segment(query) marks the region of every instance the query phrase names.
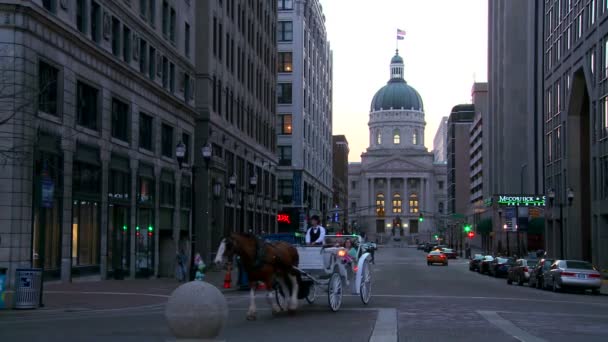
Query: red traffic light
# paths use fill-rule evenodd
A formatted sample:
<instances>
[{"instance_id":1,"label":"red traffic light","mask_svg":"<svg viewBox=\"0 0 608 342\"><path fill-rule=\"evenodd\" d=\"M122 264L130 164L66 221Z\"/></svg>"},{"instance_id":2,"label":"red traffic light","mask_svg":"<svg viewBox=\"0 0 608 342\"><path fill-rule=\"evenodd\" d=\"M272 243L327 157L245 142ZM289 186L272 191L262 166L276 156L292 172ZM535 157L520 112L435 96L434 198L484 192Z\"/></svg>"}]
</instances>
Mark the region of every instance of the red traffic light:
<instances>
[{"instance_id":1,"label":"red traffic light","mask_svg":"<svg viewBox=\"0 0 608 342\"><path fill-rule=\"evenodd\" d=\"M467 234L467 235L469 239L471 239L475 237L475 232L472 232L472 231Z\"/></svg>"}]
</instances>

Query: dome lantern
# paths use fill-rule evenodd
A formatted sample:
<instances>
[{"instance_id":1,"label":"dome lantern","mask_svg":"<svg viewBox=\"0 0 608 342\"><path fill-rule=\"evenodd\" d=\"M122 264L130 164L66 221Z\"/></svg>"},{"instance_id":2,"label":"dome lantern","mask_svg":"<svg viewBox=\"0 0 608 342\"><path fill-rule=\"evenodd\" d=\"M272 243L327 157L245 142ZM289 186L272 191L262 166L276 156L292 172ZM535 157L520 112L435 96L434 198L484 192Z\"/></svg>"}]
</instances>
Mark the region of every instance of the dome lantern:
<instances>
[{"instance_id":1,"label":"dome lantern","mask_svg":"<svg viewBox=\"0 0 608 342\"><path fill-rule=\"evenodd\" d=\"M400 55L399 57L399 52L397 48L395 56L391 59L390 68L390 79L404 79L404 63L403 59Z\"/></svg>"}]
</instances>

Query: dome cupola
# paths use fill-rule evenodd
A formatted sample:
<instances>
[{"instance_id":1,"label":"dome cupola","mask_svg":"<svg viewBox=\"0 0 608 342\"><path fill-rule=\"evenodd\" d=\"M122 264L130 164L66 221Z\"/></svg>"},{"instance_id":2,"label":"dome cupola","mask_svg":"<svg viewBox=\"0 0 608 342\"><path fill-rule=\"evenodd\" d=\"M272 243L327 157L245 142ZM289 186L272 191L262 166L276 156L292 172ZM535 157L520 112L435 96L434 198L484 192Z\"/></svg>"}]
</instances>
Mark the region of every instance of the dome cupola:
<instances>
[{"instance_id":1,"label":"dome cupola","mask_svg":"<svg viewBox=\"0 0 608 342\"><path fill-rule=\"evenodd\" d=\"M418 92L412 87L408 85L404 78L404 63L403 59L399 54L397 49L395 56L392 57L390 65L390 79L388 83L377 92L373 98L371 106L371 111L398 109L423 111L423 102Z\"/></svg>"}]
</instances>

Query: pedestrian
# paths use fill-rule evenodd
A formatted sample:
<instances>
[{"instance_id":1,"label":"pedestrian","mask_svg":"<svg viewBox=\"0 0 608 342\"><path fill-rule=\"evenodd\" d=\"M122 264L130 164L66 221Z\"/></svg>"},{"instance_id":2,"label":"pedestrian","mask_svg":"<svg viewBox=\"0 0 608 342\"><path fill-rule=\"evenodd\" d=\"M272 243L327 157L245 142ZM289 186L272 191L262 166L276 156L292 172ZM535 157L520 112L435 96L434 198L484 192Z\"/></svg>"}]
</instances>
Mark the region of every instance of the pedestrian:
<instances>
[{"instance_id":1,"label":"pedestrian","mask_svg":"<svg viewBox=\"0 0 608 342\"><path fill-rule=\"evenodd\" d=\"M177 270L176 275L178 282L182 282L186 281L186 274L187 276L186 267L185 263L186 265L187 258L183 249L179 249L181 250L177 253Z\"/></svg>"}]
</instances>

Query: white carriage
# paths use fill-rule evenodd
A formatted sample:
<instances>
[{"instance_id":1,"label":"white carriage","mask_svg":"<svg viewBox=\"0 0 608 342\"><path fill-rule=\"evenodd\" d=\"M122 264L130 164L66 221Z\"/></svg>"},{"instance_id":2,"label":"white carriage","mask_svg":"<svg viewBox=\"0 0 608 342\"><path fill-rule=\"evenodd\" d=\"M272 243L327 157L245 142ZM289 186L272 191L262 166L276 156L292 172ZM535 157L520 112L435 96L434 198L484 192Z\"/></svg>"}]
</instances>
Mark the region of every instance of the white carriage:
<instances>
[{"instance_id":1,"label":"white carriage","mask_svg":"<svg viewBox=\"0 0 608 342\"><path fill-rule=\"evenodd\" d=\"M299 256L299 265L297 269L300 273L298 299L306 299L311 305L326 289L329 308L334 312L340 309L344 292L349 290L352 294L360 297L363 304L368 304L371 298L371 270L370 265L371 255L361 249L363 244L361 237L357 235L326 235L323 246L296 246ZM278 282L275 286L276 302L285 311L287 304L284 289ZM344 247L347 238L352 242L354 250L350 251Z\"/></svg>"}]
</instances>

